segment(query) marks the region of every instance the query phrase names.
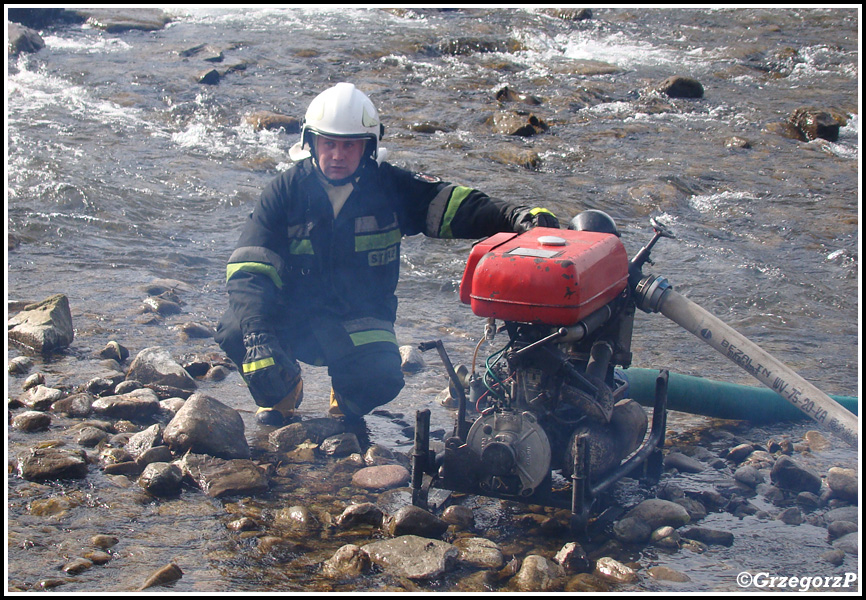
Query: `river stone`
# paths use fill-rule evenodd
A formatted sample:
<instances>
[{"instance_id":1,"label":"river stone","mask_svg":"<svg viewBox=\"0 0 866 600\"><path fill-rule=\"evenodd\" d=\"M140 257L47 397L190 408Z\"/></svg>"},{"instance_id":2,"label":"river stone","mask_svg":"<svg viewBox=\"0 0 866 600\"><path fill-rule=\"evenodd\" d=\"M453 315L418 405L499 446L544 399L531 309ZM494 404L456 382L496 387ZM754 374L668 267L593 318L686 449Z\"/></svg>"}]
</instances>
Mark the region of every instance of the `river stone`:
<instances>
[{"instance_id":1,"label":"river stone","mask_svg":"<svg viewBox=\"0 0 866 600\"><path fill-rule=\"evenodd\" d=\"M132 457L136 459L146 451L150 449L163 444L163 426L160 424L155 424L144 430L134 434L130 437L125 447Z\"/></svg>"},{"instance_id":2,"label":"river stone","mask_svg":"<svg viewBox=\"0 0 866 600\"><path fill-rule=\"evenodd\" d=\"M410 474L408 470L401 465L391 464L363 468L353 474L352 481L352 485L365 489L378 490L384 490L396 488L406 485L410 478Z\"/></svg>"},{"instance_id":3,"label":"river stone","mask_svg":"<svg viewBox=\"0 0 866 600\"><path fill-rule=\"evenodd\" d=\"M84 418L88 416L92 413L92 405L94 398L90 394L84 393L78 393L58 400L51 405L51 410L56 413L65 415L76 418Z\"/></svg>"},{"instance_id":4,"label":"river stone","mask_svg":"<svg viewBox=\"0 0 866 600\"><path fill-rule=\"evenodd\" d=\"M554 591L565 575L564 570L557 564L539 555L530 554L524 558L519 571L512 580L513 584L517 590L525 592L545 592Z\"/></svg>"},{"instance_id":5,"label":"river stone","mask_svg":"<svg viewBox=\"0 0 866 600\"><path fill-rule=\"evenodd\" d=\"M397 538L368 543L361 548L370 556L372 562L382 568L386 574L417 580L433 579L443 574L455 564L459 555L459 550L451 544L441 541L413 535L402 535Z\"/></svg>"},{"instance_id":6,"label":"river stone","mask_svg":"<svg viewBox=\"0 0 866 600\"><path fill-rule=\"evenodd\" d=\"M88 471L86 455L83 451L52 447L46 448L33 448L18 460L18 471L22 478L32 481L55 479L84 478Z\"/></svg>"},{"instance_id":7,"label":"river stone","mask_svg":"<svg viewBox=\"0 0 866 600\"><path fill-rule=\"evenodd\" d=\"M423 370L425 366L425 361L421 352L417 347L410 345L404 345L399 348L401 359L401 371L408 373L414 373Z\"/></svg>"},{"instance_id":8,"label":"river stone","mask_svg":"<svg viewBox=\"0 0 866 600\"><path fill-rule=\"evenodd\" d=\"M92 403L92 410L99 414L120 419L137 420L145 420L159 411L159 398L155 392L147 388L141 388L128 393L103 397L96 400Z\"/></svg>"},{"instance_id":9,"label":"river stone","mask_svg":"<svg viewBox=\"0 0 866 600\"><path fill-rule=\"evenodd\" d=\"M582 546L576 542L568 542L558 551L553 560L558 564L569 574L583 573L592 571L592 563L586 554Z\"/></svg>"},{"instance_id":10,"label":"river stone","mask_svg":"<svg viewBox=\"0 0 866 600\"><path fill-rule=\"evenodd\" d=\"M646 542L650 538L652 531L652 527L641 518L631 517L626 517L614 523L613 532L616 539L623 543L632 544Z\"/></svg>"},{"instance_id":11,"label":"river stone","mask_svg":"<svg viewBox=\"0 0 866 600\"><path fill-rule=\"evenodd\" d=\"M859 554L859 536L858 532L852 532L839 538L833 542L833 547L838 550L844 551L846 554L857 555Z\"/></svg>"},{"instance_id":12,"label":"river stone","mask_svg":"<svg viewBox=\"0 0 866 600\"><path fill-rule=\"evenodd\" d=\"M684 525L690 522L690 518L688 513L685 508L673 502L659 499L649 499L642 502L628 512L624 517L629 519L629 517L643 521L652 531L664 525L669 525L676 528Z\"/></svg>"},{"instance_id":13,"label":"river stone","mask_svg":"<svg viewBox=\"0 0 866 600\"><path fill-rule=\"evenodd\" d=\"M61 390L42 385L38 385L25 392L18 398L21 403L31 410L42 411L49 410L53 403L57 402L62 398L63 394Z\"/></svg>"},{"instance_id":14,"label":"river stone","mask_svg":"<svg viewBox=\"0 0 866 600\"><path fill-rule=\"evenodd\" d=\"M859 508L855 506L847 506L833 509L824 514L824 519L825 523L829 524L833 522L841 520L848 521L855 523L859 523Z\"/></svg>"},{"instance_id":15,"label":"river stone","mask_svg":"<svg viewBox=\"0 0 866 600\"><path fill-rule=\"evenodd\" d=\"M375 527L381 527L383 523L384 515L381 509L376 504L368 502L354 504L349 506L334 520L338 528L353 528L359 525L371 525Z\"/></svg>"},{"instance_id":16,"label":"river stone","mask_svg":"<svg viewBox=\"0 0 866 600\"><path fill-rule=\"evenodd\" d=\"M442 537L449 525L428 511L413 505L408 505L401 508L392 516L387 525L388 533L394 537L409 535L431 538L437 538Z\"/></svg>"},{"instance_id":17,"label":"river stone","mask_svg":"<svg viewBox=\"0 0 866 600\"><path fill-rule=\"evenodd\" d=\"M112 434L104 430L94 427L87 426L80 429L76 438L76 443L87 448L94 448L101 442L109 438Z\"/></svg>"},{"instance_id":18,"label":"river stone","mask_svg":"<svg viewBox=\"0 0 866 600\"><path fill-rule=\"evenodd\" d=\"M828 526L828 537L832 540L857 531L859 530L859 526L856 524L849 521L841 521L835 521Z\"/></svg>"},{"instance_id":19,"label":"river stone","mask_svg":"<svg viewBox=\"0 0 866 600\"><path fill-rule=\"evenodd\" d=\"M832 492L834 497L840 498L854 502L858 500L859 487L856 471L852 469L836 467L831 467L828 472L827 483Z\"/></svg>"},{"instance_id":20,"label":"river stone","mask_svg":"<svg viewBox=\"0 0 866 600\"><path fill-rule=\"evenodd\" d=\"M171 355L167 349L158 346L144 349L138 353L127 371L126 378L130 380L136 380L145 385L149 384L190 391L197 388L195 381Z\"/></svg>"},{"instance_id":21,"label":"river stone","mask_svg":"<svg viewBox=\"0 0 866 600\"><path fill-rule=\"evenodd\" d=\"M798 507L788 507L781 512L777 517L777 519L789 525L801 525L804 521L803 515Z\"/></svg>"},{"instance_id":22,"label":"river stone","mask_svg":"<svg viewBox=\"0 0 866 600\"><path fill-rule=\"evenodd\" d=\"M495 114L490 121L494 132L507 135L526 137L532 136L544 132L549 128L546 122L533 115L523 115L516 113L503 111Z\"/></svg>"},{"instance_id":23,"label":"river stone","mask_svg":"<svg viewBox=\"0 0 866 600\"><path fill-rule=\"evenodd\" d=\"M564 590L567 592L587 592L592 593L603 592L607 592L611 591L611 585L595 575L591 573L581 573L567 580Z\"/></svg>"},{"instance_id":24,"label":"river stone","mask_svg":"<svg viewBox=\"0 0 866 600\"><path fill-rule=\"evenodd\" d=\"M461 538L453 542L460 552L458 558L460 562L475 567L483 569L500 569L505 563L505 559L501 550L498 545L494 542L485 538L477 537Z\"/></svg>"},{"instance_id":25,"label":"river stone","mask_svg":"<svg viewBox=\"0 0 866 600\"><path fill-rule=\"evenodd\" d=\"M138 480L139 485L152 495L161 497L178 495L181 489L183 478L183 473L180 467L174 463L160 462L155 462L147 465Z\"/></svg>"},{"instance_id":26,"label":"river stone","mask_svg":"<svg viewBox=\"0 0 866 600\"><path fill-rule=\"evenodd\" d=\"M268 439L272 449L278 452L290 451L308 439L317 444L322 443L326 438L345 432L345 427L339 420L330 418L317 418L294 423L275 430L270 433Z\"/></svg>"},{"instance_id":27,"label":"river stone","mask_svg":"<svg viewBox=\"0 0 866 600\"><path fill-rule=\"evenodd\" d=\"M26 411L15 416L12 420L11 426L15 429L24 432L34 432L48 429L51 423L51 415L40 411Z\"/></svg>"},{"instance_id":28,"label":"river stone","mask_svg":"<svg viewBox=\"0 0 866 600\"><path fill-rule=\"evenodd\" d=\"M36 31L13 22L7 20L8 51L11 56L16 56L22 52L29 53L37 52L45 46L44 41Z\"/></svg>"},{"instance_id":29,"label":"river stone","mask_svg":"<svg viewBox=\"0 0 866 600\"><path fill-rule=\"evenodd\" d=\"M457 529L468 530L474 528L474 512L468 507L460 505L450 505L442 514L442 520L450 525L454 525Z\"/></svg>"},{"instance_id":30,"label":"river stone","mask_svg":"<svg viewBox=\"0 0 866 600\"><path fill-rule=\"evenodd\" d=\"M826 450L830 448L831 444L822 433L811 429L804 434L804 439L808 444L810 449L814 452L818 452Z\"/></svg>"},{"instance_id":31,"label":"river stone","mask_svg":"<svg viewBox=\"0 0 866 600\"><path fill-rule=\"evenodd\" d=\"M322 441L319 448L321 452L328 456L339 457L348 456L355 453L360 454L361 450L360 444L357 437L354 433L342 433L329 437Z\"/></svg>"},{"instance_id":32,"label":"river stone","mask_svg":"<svg viewBox=\"0 0 866 600\"><path fill-rule=\"evenodd\" d=\"M820 138L833 142L838 140L840 127L840 123L829 113L813 107L803 107L795 110L789 118L789 122L795 126L802 134L803 138L807 141L811 141Z\"/></svg>"},{"instance_id":33,"label":"river stone","mask_svg":"<svg viewBox=\"0 0 866 600\"><path fill-rule=\"evenodd\" d=\"M360 547L353 544L347 544L338 549L336 553L329 559L324 562L322 566L322 574L332 578L345 577L349 578L358 577L369 571L371 564L370 556Z\"/></svg>"},{"instance_id":34,"label":"river stone","mask_svg":"<svg viewBox=\"0 0 866 600\"><path fill-rule=\"evenodd\" d=\"M738 468L734 473L734 478L736 481L752 488L756 488L759 484L764 482L764 475L756 468L750 465L745 465Z\"/></svg>"},{"instance_id":35,"label":"river stone","mask_svg":"<svg viewBox=\"0 0 866 600\"><path fill-rule=\"evenodd\" d=\"M176 581L182 578L183 574L182 570L174 563L171 563L159 569L150 576L147 579L139 589L141 591L154 586L163 585Z\"/></svg>"},{"instance_id":36,"label":"river stone","mask_svg":"<svg viewBox=\"0 0 866 600\"><path fill-rule=\"evenodd\" d=\"M188 452L209 454L217 457L231 459L250 458L250 450L244 432L244 423L238 412L215 399L199 392L189 397L166 427L163 436L166 444L176 453Z\"/></svg>"},{"instance_id":37,"label":"river stone","mask_svg":"<svg viewBox=\"0 0 866 600\"><path fill-rule=\"evenodd\" d=\"M664 458L664 468L669 469L674 468L681 472L692 473L698 473L705 470L705 466L699 461L695 459L678 452L669 452Z\"/></svg>"},{"instance_id":38,"label":"river stone","mask_svg":"<svg viewBox=\"0 0 866 600\"><path fill-rule=\"evenodd\" d=\"M702 527L692 527L681 533L683 537L699 541L708 545L721 545L729 547L733 545L734 537L732 532L718 530Z\"/></svg>"},{"instance_id":39,"label":"river stone","mask_svg":"<svg viewBox=\"0 0 866 600\"><path fill-rule=\"evenodd\" d=\"M103 30L109 33L120 33L133 30L152 31L163 29L171 20L162 10L151 8L74 8L66 9L67 12L85 20L92 27Z\"/></svg>"},{"instance_id":40,"label":"river stone","mask_svg":"<svg viewBox=\"0 0 866 600\"><path fill-rule=\"evenodd\" d=\"M226 496L243 494L253 495L265 492L268 488L268 481L264 473L252 461L244 459L227 460L205 455L187 453L178 463L184 473L188 477L210 497L219 498Z\"/></svg>"},{"instance_id":41,"label":"river stone","mask_svg":"<svg viewBox=\"0 0 866 600\"><path fill-rule=\"evenodd\" d=\"M74 336L74 331L69 303L67 297L61 293L38 303L28 305L19 313L8 319L8 338L36 351L45 354L67 347L72 343Z\"/></svg>"},{"instance_id":42,"label":"river stone","mask_svg":"<svg viewBox=\"0 0 866 600\"><path fill-rule=\"evenodd\" d=\"M629 567L610 557L601 557L596 562L594 574L605 580L618 583L630 583L637 580L637 575L634 570Z\"/></svg>"},{"instance_id":43,"label":"river stone","mask_svg":"<svg viewBox=\"0 0 866 600\"><path fill-rule=\"evenodd\" d=\"M664 566L656 566L648 569L648 572L654 579L659 580L677 582L690 582L691 580L687 575Z\"/></svg>"},{"instance_id":44,"label":"river stone","mask_svg":"<svg viewBox=\"0 0 866 600\"><path fill-rule=\"evenodd\" d=\"M676 98L702 98L704 94L704 89L700 82L693 78L681 76L672 76L663 81L658 87L658 90L669 97Z\"/></svg>"},{"instance_id":45,"label":"river stone","mask_svg":"<svg viewBox=\"0 0 866 600\"><path fill-rule=\"evenodd\" d=\"M20 356L12 358L9 362L7 370L11 374L22 375L26 373L32 368L33 364L32 358L25 356ZM43 376L43 380L38 383L44 383L44 374ZM25 384L25 391L29 387Z\"/></svg>"},{"instance_id":46,"label":"river stone","mask_svg":"<svg viewBox=\"0 0 866 600\"><path fill-rule=\"evenodd\" d=\"M755 449L754 445L749 443L743 443L731 448L728 452L725 458L733 463L738 464L744 461Z\"/></svg>"},{"instance_id":47,"label":"river stone","mask_svg":"<svg viewBox=\"0 0 866 600\"><path fill-rule=\"evenodd\" d=\"M252 126L255 131L266 130L277 130L281 129L290 134L300 133L300 122L298 118L267 111L258 111L244 116L244 122Z\"/></svg>"},{"instance_id":48,"label":"river stone","mask_svg":"<svg viewBox=\"0 0 866 600\"><path fill-rule=\"evenodd\" d=\"M822 482L820 477L810 470L802 466L789 457L783 455L777 460L772 469L771 474L771 479L775 485L783 489L796 492L806 491L818 494L820 491Z\"/></svg>"},{"instance_id":49,"label":"river stone","mask_svg":"<svg viewBox=\"0 0 866 600\"><path fill-rule=\"evenodd\" d=\"M319 528L319 524L312 512L306 507L297 505L278 510L274 517L274 523L279 526L301 532L310 532Z\"/></svg>"}]
</instances>

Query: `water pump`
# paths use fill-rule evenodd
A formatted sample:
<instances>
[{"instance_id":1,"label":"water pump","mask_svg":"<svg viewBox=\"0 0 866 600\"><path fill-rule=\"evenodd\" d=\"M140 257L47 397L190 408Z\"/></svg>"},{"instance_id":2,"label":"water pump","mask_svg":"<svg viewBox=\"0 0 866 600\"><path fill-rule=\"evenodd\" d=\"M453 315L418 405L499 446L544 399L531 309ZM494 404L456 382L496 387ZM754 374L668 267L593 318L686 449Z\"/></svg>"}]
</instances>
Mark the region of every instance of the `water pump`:
<instances>
[{"instance_id":1,"label":"water pump","mask_svg":"<svg viewBox=\"0 0 866 600\"><path fill-rule=\"evenodd\" d=\"M413 503L426 508L431 487L571 509L575 527L585 525L596 499L624 476L638 472L656 482L660 475L666 413L666 371L659 377L651 427L643 407L628 397L628 383L616 370L631 365L631 342L636 306L635 290L644 279L641 270L658 238L671 235L660 223L654 223L655 235L649 243L630 261L611 218L598 210L577 215L567 230L536 228L522 234L500 233L477 243L470 253L460 287L460 298L477 316L487 318L482 342L505 338L499 350L487 357L481 370L473 357L472 369L455 370L440 341L421 344L421 350L438 349L459 402L454 433L439 452L430 451L429 410L418 411L413 459Z\"/></svg>"}]
</instances>

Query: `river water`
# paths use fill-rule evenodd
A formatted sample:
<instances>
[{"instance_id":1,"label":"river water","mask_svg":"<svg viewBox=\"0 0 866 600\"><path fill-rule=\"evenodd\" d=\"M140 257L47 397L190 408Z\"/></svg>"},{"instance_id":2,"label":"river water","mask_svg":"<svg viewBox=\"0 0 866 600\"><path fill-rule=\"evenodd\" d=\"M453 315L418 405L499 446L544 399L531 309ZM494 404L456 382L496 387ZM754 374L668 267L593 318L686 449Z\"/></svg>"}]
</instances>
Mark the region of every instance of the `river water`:
<instances>
[{"instance_id":1,"label":"river water","mask_svg":"<svg viewBox=\"0 0 866 600\"><path fill-rule=\"evenodd\" d=\"M43 30L44 50L7 59L7 231L16 244L7 253L7 299L36 301L60 292L69 296L77 337L69 351L37 366L75 386L99 371L91 357L113 338L135 351L164 345L177 355L218 350L212 340L185 340L170 325L190 320L214 325L226 305L223 271L243 220L267 182L289 165L288 150L298 136L250 127L243 116L260 110L300 117L315 94L339 81L352 81L373 99L385 124L390 161L508 199L549 208L565 222L586 207L606 210L616 221L630 255L650 239L649 217L657 217L678 236L658 242L651 270L828 393L860 397L859 8L593 9L593 18L579 22L521 9L391 10L352 8L212 8L166 9L174 20L160 31L112 34L83 24ZM397 332L401 345L441 339L456 363L468 363L484 323L459 302L457 288L472 241L441 241L415 237L404 240ZM637 315L633 365L756 385L746 373L659 315ZM163 556L185 554L216 532L208 503L178 526L169 505L123 516L157 532L139 550ZM432 353L425 371L408 379L406 389L387 409L409 421L420 406L434 409L434 427L448 427L454 416L433 399L447 382ZM143 286L159 277L188 283L183 316L156 327L139 320ZM778 124L804 105L818 107L843 121L838 140L799 141L778 134ZM198 585L187 575L177 589L256 589L257 582L280 589L257 569L232 577L200 555ZM527 138L494 133L487 121L500 110L527 110L549 124L546 132ZM236 375L201 390L242 411L253 436L250 403ZM667 99L651 89L672 74L694 77L705 87L703 99ZM304 412L322 413L329 384L323 371L309 368ZM696 589L738 589L708 565L692 565ZM368 423L374 441L397 446L405 441L387 418ZM817 552L797 538L782 547L782 564L796 565ZM497 103L494 93L504 86L539 99L541 104ZM776 551L757 541L740 548L760 569ZM702 417L673 415L670 427L680 431L707 425ZM195 76L211 67L223 71L234 65L216 86L196 83ZM209 63L191 49L203 44L223 53L223 62ZM501 157L523 151L537 153L531 168ZM835 463L858 467L857 453L840 449ZM168 550L154 541L170 530L177 536ZM9 519L24 532L31 524L17 511ZM112 589L112 581L90 582L91 589ZM727 143L735 135L749 141L749 148ZM778 538L773 526L755 537Z\"/></svg>"}]
</instances>

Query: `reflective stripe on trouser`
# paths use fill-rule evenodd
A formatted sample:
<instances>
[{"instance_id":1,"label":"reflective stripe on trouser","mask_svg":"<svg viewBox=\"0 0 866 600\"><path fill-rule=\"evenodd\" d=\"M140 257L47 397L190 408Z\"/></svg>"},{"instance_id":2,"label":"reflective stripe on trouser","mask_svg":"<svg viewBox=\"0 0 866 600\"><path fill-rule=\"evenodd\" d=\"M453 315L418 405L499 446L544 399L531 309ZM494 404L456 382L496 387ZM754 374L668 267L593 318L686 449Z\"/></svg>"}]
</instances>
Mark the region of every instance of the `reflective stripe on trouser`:
<instances>
[{"instance_id":1,"label":"reflective stripe on trouser","mask_svg":"<svg viewBox=\"0 0 866 600\"><path fill-rule=\"evenodd\" d=\"M317 315L291 323L274 323L275 332L284 350L291 356L307 364L327 366L333 387L344 403L348 412L360 416L394 399L404 385L398 344L391 323L380 319L364 318L345 321L325 315ZM215 339L231 360L241 369L245 352L239 325L233 311L229 308L220 321Z\"/></svg>"}]
</instances>

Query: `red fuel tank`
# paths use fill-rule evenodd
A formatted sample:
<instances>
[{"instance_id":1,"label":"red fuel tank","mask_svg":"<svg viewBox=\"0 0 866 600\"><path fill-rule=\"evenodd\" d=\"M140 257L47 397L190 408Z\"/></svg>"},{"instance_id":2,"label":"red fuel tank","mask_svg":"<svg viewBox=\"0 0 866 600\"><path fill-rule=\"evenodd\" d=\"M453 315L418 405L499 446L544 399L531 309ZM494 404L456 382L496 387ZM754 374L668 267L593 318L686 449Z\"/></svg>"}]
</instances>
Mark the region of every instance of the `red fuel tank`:
<instances>
[{"instance_id":1,"label":"red fuel tank","mask_svg":"<svg viewBox=\"0 0 866 600\"><path fill-rule=\"evenodd\" d=\"M523 234L499 233L476 244L470 254L460 286L461 302L470 305L475 315L509 321L564 326L572 325L616 298L628 284L628 256L619 238L611 234L537 227Z\"/></svg>"}]
</instances>

